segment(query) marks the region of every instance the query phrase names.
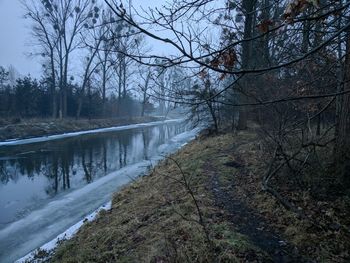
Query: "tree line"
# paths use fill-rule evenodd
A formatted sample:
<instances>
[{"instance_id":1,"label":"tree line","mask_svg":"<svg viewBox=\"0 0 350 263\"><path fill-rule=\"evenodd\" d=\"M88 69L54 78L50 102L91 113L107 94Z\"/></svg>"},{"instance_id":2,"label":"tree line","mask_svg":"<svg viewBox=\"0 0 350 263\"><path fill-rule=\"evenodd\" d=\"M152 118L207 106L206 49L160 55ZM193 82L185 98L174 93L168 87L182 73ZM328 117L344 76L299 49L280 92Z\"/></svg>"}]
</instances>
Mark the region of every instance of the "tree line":
<instances>
[{"instance_id":1,"label":"tree line","mask_svg":"<svg viewBox=\"0 0 350 263\"><path fill-rule=\"evenodd\" d=\"M348 1L340 0L226 0L222 1L206 0L179 0L158 8L144 10L123 1L111 0L98 1L59 0L24 1L27 19L31 22L35 55L41 58L43 65L43 79L48 80L46 84L51 117L81 116L87 114L83 107L99 107L87 99L98 92L104 115L108 110L107 101L114 97L117 117L121 115L122 106L121 101L129 95L136 95L141 106L140 113L144 114L146 105L153 102L163 114L177 105L185 105L193 122L203 122L212 124L214 132L218 133L228 126L237 131L247 129L249 122L258 124L266 150L271 158L271 167L278 171L269 173L264 180L265 189L271 189L269 184L279 171L286 169L290 175L289 180L296 184L319 189L319 185L315 183L309 185L301 175L310 169L322 176L332 173L335 179L332 183L344 187L350 186L349 174L350 160L349 154L350 110L349 73L350 59L349 14L350 10ZM149 38L175 49L175 54L163 54L146 46ZM70 103L69 97L73 94L77 97L75 103ZM80 83L75 88L69 83Z\"/></svg>"},{"instance_id":2,"label":"tree line","mask_svg":"<svg viewBox=\"0 0 350 263\"><path fill-rule=\"evenodd\" d=\"M52 118L52 94L49 88L50 80L46 79L38 80L29 76L17 78L14 85L4 84L0 84L0 117L5 118L14 118L20 120L20 118ZM141 102L128 94L120 99L113 95L104 99L101 93L96 86L93 88L91 83L87 93L80 93L81 87L71 82L67 84L67 99L69 106L66 117L75 118L78 110L80 111L80 117L85 118L107 118L118 117L128 118L141 115L142 110L148 113L154 110L153 104L148 104L144 107ZM8 77L8 73L5 68L0 67L0 80L7 84ZM55 103L59 102L57 96Z\"/></svg>"},{"instance_id":3,"label":"tree line","mask_svg":"<svg viewBox=\"0 0 350 263\"><path fill-rule=\"evenodd\" d=\"M144 54L127 54L132 58L142 64L152 67L166 69L181 67L185 73L184 79L190 80L182 89L169 90L168 101L187 105L191 110L191 119L196 122L208 122L212 124L213 130L216 134L228 126L237 131L247 129L249 123L257 123L265 151L270 158L270 167L263 179L263 188L281 200L281 196L271 185L271 181L282 180L289 184L316 192L321 189L346 191L350 186L350 138L350 88L349 84L350 72L350 45L349 2L341 0L324 1L320 0L228 0L224 1L198 0L188 1L180 0L158 9L151 9L146 12L137 11L131 12L117 0L104 0L111 11L138 33L163 43L176 50L177 55L161 55L155 52ZM326 179L330 173L334 178L330 181Z\"/></svg>"},{"instance_id":4,"label":"tree line","mask_svg":"<svg viewBox=\"0 0 350 263\"><path fill-rule=\"evenodd\" d=\"M123 117L139 115L143 116L157 108L160 115L166 115L175 104L165 102L165 86L170 84L173 71L151 70L137 63L129 54L144 54L149 49L143 36L135 32L135 30L113 13L102 1L54 0L45 0L39 1L23 0L22 5L25 12L24 16L31 28L31 56L42 64L42 74L38 80L34 79L30 76L21 78L17 81L9 78L9 71L2 67L0 74L0 98L1 102L0 111L1 116L36 117L45 117L60 118L73 117L77 118ZM158 75L162 76L163 80L159 82ZM25 97L33 99L25 101Z\"/></svg>"}]
</instances>

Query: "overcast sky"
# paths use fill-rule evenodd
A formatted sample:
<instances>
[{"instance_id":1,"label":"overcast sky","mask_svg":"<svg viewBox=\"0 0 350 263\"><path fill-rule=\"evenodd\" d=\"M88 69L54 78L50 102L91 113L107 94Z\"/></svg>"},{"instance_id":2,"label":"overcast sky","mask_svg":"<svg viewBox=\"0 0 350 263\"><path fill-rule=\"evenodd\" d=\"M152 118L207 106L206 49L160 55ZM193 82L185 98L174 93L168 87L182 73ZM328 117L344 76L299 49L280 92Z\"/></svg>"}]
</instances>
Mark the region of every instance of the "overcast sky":
<instances>
[{"instance_id":1,"label":"overcast sky","mask_svg":"<svg viewBox=\"0 0 350 263\"><path fill-rule=\"evenodd\" d=\"M31 74L32 76L39 77L41 73L41 67L38 59L31 58L27 55L34 49L30 44L30 37L28 21L23 19L23 9L19 0L0 0L0 66L8 67L8 66L13 65L21 75ZM164 0L133 0L133 4L137 9L141 6L145 9L150 6L153 7L161 4L165 2ZM149 44L157 49L162 53L167 52L169 48L159 43L154 42Z\"/></svg>"},{"instance_id":2,"label":"overcast sky","mask_svg":"<svg viewBox=\"0 0 350 263\"><path fill-rule=\"evenodd\" d=\"M20 74L25 75L29 73L36 76L40 73L40 64L32 59L28 58L24 53L30 53L31 47L28 45L29 41L29 29L25 26L25 21L22 17L23 15L23 11L19 0L0 0L0 65L7 67L12 65L18 70Z\"/></svg>"}]
</instances>

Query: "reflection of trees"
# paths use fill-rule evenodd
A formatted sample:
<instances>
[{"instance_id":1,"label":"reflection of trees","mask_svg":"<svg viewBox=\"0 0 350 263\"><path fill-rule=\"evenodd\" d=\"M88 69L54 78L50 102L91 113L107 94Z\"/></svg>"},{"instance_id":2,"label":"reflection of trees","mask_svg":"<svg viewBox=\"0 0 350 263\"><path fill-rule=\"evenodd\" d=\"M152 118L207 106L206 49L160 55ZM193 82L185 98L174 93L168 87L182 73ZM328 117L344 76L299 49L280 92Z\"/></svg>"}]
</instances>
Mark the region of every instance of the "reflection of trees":
<instances>
[{"instance_id":1,"label":"reflection of trees","mask_svg":"<svg viewBox=\"0 0 350 263\"><path fill-rule=\"evenodd\" d=\"M46 168L46 172L43 171L42 174L49 178L51 182L48 187L46 191L47 195L53 196L57 194L61 190L66 190L71 188L70 178L71 174L71 165L73 165L74 158L74 154L69 147L65 150L60 152L52 152L44 165ZM45 160L42 161L45 162ZM61 188L60 187L61 184Z\"/></svg>"},{"instance_id":2,"label":"reflection of trees","mask_svg":"<svg viewBox=\"0 0 350 263\"><path fill-rule=\"evenodd\" d=\"M0 157L15 156L18 158L6 159L0 160L0 183L5 184L11 181L15 181L22 176L27 176L31 178L38 176L43 176L48 178L49 183L44 188L45 192L50 196L55 196L59 191L64 191L78 184L90 183L94 181L96 176L104 176L109 172L119 169L128 165L130 161L139 161L143 159L149 160L152 150L165 143L171 137L182 132L186 128L181 124L168 124L147 128L121 131L114 133L88 137L83 137L78 139L53 142L37 145L16 147L8 151L0 152ZM73 180L72 177L78 177Z\"/></svg>"},{"instance_id":3,"label":"reflection of trees","mask_svg":"<svg viewBox=\"0 0 350 263\"><path fill-rule=\"evenodd\" d=\"M131 143L131 141L135 133L131 130L127 130L125 131L121 131L118 135L118 142L119 148L118 146L119 154L119 168L125 167L127 165L128 147Z\"/></svg>"},{"instance_id":4,"label":"reflection of trees","mask_svg":"<svg viewBox=\"0 0 350 263\"><path fill-rule=\"evenodd\" d=\"M168 139L172 136L170 135L173 135L172 130L173 132L173 126L167 125L166 128L167 134L166 135L166 139Z\"/></svg>"},{"instance_id":5,"label":"reflection of trees","mask_svg":"<svg viewBox=\"0 0 350 263\"><path fill-rule=\"evenodd\" d=\"M106 141L104 141L102 145L102 150L103 154L102 161L105 175L106 173L107 175L107 150Z\"/></svg>"},{"instance_id":6,"label":"reflection of trees","mask_svg":"<svg viewBox=\"0 0 350 263\"><path fill-rule=\"evenodd\" d=\"M92 182L92 164L93 160L92 149L93 148L89 147L88 152L89 157L89 161L90 162L86 163L85 153L87 152L83 149L82 156L82 165L84 170L85 176L86 181L88 184Z\"/></svg>"},{"instance_id":7,"label":"reflection of trees","mask_svg":"<svg viewBox=\"0 0 350 263\"><path fill-rule=\"evenodd\" d=\"M128 146L126 142L121 138L119 138L119 167L121 168L127 165L127 150Z\"/></svg>"},{"instance_id":8,"label":"reflection of trees","mask_svg":"<svg viewBox=\"0 0 350 263\"><path fill-rule=\"evenodd\" d=\"M107 171L114 171L119 168L118 160L118 156L119 154L118 150L119 144L117 139L113 136L114 137L109 138L105 145L106 147L106 155Z\"/></svg>"},{"instance_id":9,"label":"reflection of trees","mask_svg":"<svg viewBox=\"0 0 350 263\"><path fill-rule=\"evenodd\" d=\"M105 138L96 138L88 143L82 145L80 155L81 153L81 162L86 182L89 183L93 182L95 177L101 175L106 175L108 171L108 164L107 160L108 154L108 150L106 140Z\"/></svg>"},{"instance_id":10,"label":"reflection of trees","mask_svg":"<svg viewBox=\"0 0 350 263\"><path fill-rule=\"evenodd\" d=\"M11 178L11 174L7 171L6 166L7 168L7 165L5 161L0 161L0 182L4 184L8 183L12 178Z\"/></svg>"},{"instance_id":11,"label":"reflection of trees","mask_svg":"<svg viewBox=\"0 0 350 263\"><path fill-rule=\"evenodd\" d=\"M39 158L32 158L33 154L23 157L15 158L8 160L0 160L0 182L4 184L8 183L10 181L15 181L21 176L25 175L32 178L37 174L41 174L46 165L42 165L44 161Z\"/></svg>"},{"instance_id":12,"label":"reflection of trees","mask_svg":"<svg viewBox=\"0 0 350 263\"><path fill-rule=\"evenodd\" d=\"M100 147L98 147L98 152L97 150L98 155L95 159L95 168L96 172L95 174L99 172L99 171L103 171L103 175L105 175L108 173L107 152L107 143L106 139L100 141Z\"/></svg>"},{"instance_id":13,"label":"reflection of trees","mask_svg":"<svg viewBox=\"0 0 350 263\"><path fill-rule=\"evenodd\" d=\"M149 158L148 153L150 141L150 129L143 129L142 132L143 148L143 159L148 160Z\"/></svg>"},{"instance_id":14,"label":"reflection of trees","mask_svg":"<svg viewBox=\"0 0 350 263\"><path fill-rule=\"evenodd\" d=\"M165 142L165 125L162 125L158 127L159 131L158 144L159 145L164 144Z\"/></svg>"},{"instance_id":15,"label":"reflection of trees","mask_svg":"<svg viewBox=\"0 0 350 263\"><path fill-rule=\"evenodd\" d=\"M28 157L20 159L19 158L20 172L22 174L27 174L28 177L32 177L34 176L35 166L35 159L32 158L31 159L29 155Z\"/></svg>"},{"instance_id":16,"label":"reflection of trees","mask_svg":"<svg viewBox=\"0 0 350 263\"><path fill-rule=\"evenodd\" d=\"M156 127L157 130L158 128L158 140L157 144L159 145L163 144L167 141L172 137L182 132L183 126L182 124L164 124L166 125L161 125Z\"/></svg>"},{"instance_id":17,"label":"reflection of trees","mask_svg":"<svg viewBox=\"0 0 350 263\"><path fill-rule=\"evenodd\" d=\"M55 154L53 159L52 166L52 175L54 178L54 190L56 194L58 191L59 180L58 175L58 162L56 157L55 159L56 155Z\"/></svg>"},{"instance_id":18,"label":"reflection of trees","mask_svg":"<svg viewBox=\"0 0 350 263\"><path fill-rule=\"evenodd\" d=\"M175 132L175 134L181 134L179 133L184 132L184 126L182 125L176 125L174 126Z\"/></svg>"},{"instance_id":19,"label":"reflection of trees","mask_svg":"<svg viewBox=\"0 0 350 263\"><path fill-rule=\"evenodd\" d=\"M67 155L63 155L63 157L61 159L61 166L62 176L63 186L63 190L70 189L70 180L69 175L70 177L69 161L67 157Z\"/></svg>"}]
</instances>

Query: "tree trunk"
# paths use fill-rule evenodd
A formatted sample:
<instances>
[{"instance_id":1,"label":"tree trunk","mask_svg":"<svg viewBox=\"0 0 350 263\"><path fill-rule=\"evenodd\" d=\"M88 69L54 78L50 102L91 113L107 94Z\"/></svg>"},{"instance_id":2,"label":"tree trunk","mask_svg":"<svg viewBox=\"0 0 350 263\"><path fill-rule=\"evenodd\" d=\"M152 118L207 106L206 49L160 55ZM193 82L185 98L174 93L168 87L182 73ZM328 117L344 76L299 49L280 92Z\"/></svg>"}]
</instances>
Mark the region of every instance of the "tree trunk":
<instances>
[{"instance_id":1,"label":"tree trunk","mask_svg":"<svg viewBox=\"0 0 350 263\"><path fill-rule=\"evenodd\" d=\"M141 117L144 117L145 113L146 99L146 97L147 95L145 91L143 94L143 100L142 104Z\"/></svg>"},{"instance_id":2,"label":"tree trunk","mask_svg":"<svg viewBox=\"0 0 350 263\"><path fill-rule=\"evenodd\" d=\"M244 39L250 39L252 36L254 12L256 1L254 0L243 0L242 6L244 10L245 14L244 31ZM244 41L242 45L242 69L248 69L251 64L252 45L252 41ZM238 129L243 130L247 128L247 115L248 115L246 107L240 107L239 114ZM247 89L250 84L248 78L243 76L242 85L243 89ZM244 94L240 94L240 103L244 103L247 102L247 98Z\"/></svg>"},{"instance_id":3,"label":"tree trunk","mask_svg":"<svg viewBox=\"0 0 350 263\"><path fill-rule=\"evenodd\" d=\"M124 55L123 57L123 97L125 100L127 93L127 84L126 81L127 83L126 79L127 81L126 72L126 59Z\"/></svg>"},{"instance_id":4,"label":"tree trunk","mask_svg":"<svg viewBox=\"0 0 350 263\"><path fill-rule=\"evenodd\" d=\"M343 66L342 59L341 59L343 55L342 48L342 35L338 36L337 51L337 60L338 58L337 67L337 73L336 71L337 77L337 85L336 92L338 93L342 91L343 87L342 83L343 79ZM338 124L340 119L342 100L342 96L337 96L336 99L336 104L335 121L336 125L335 128L335 138L339 137L338 136L339 131L338 130L339 126ZM338 21L337 30L341 29L342 23L342 17L339 17ZM334 147L334 156L336 157L337 153L336 152L336 148L338 147ZM342 1L340 1L340 3L338 7L341 7L342 3Z\"/></svg>"},{"instance_id":5,"label":"tree trunk","mask_svg":"<svg viewBox=\"0 0 350 263\"><path fill-rule=\"evenodd\" d=\"M122 72L123 74L122 69L122 62L120 58L119 60L119 68L118 85L118 99L117 112L117 116L120 117L121 102L122 96Z\"/></svg>"},{"instance_id":6,"label":"tree trunk","mask_svg":"<svg viewBox=\"0 0 350 263\"><path fill-rule=\"evenodd\" d=\"M107 80L106 63L107 63L105 59L106 64L105 62L103 65L102 82L102 96L103 110L102 108L103 114L102 112L103 116L103 117L107 117L105 116L106 114L106 84Z\"/></svg>"},{"instance_id":7,"label":"tree trunk","mask_svg":"<svg viewBox=\"0 0 350 263\"><path fill-rule=\"evenodd\" d=\"M51 117L55 119L57 116L57 111L56 94L56 77L54 61L54 52L52 48L50 54L51 72L51 93L52 99L51 97L52 103L52 113Z\"/></svg>"},{"instance_id":8,"label":"tree trunk","mask_svg":"<svg viewBox=\"0 0 350 263\"><path fill-rule=\"evenodd\" d=\"M59 118L62 119L63 117L63 88L63 74L64 76L63 69L63 58L62 45L62 41L60 38L59 45L60 46L59 49L59 86Z\"/></svg>"},{"instance_id":9,"label":"tree trunk","mask_svg":"<svg viewBox=\"0 0 350 263\"><path fill-rule=\"evenodd\" d=\"M83 100L85 93L85 89L87 85L89 80L87 75L85 74L82 86L81 91L79 95L78 102L77 112L76 115L76 119L79 119L81 115L82 106L83 104Z\"/></svg>"},{"instance_id":10,"label":"tree trunk","mask_svg":"<svg viewBox=\"0 0 350 263\"><path fill-rule=\"evenodd\" d=\"M63 86L63 105L62 114L63 118L67 117L68 107L67 98L68 80L68 70L69 54L67 53L66 55L64 67L64 71Z\"/></svg>"},{"instance_id":11,"label":"tree trunk","mask_svg":"<svg viewBox=\"0 0 350 263\"><path fill-rule=\"evenodd\" d=\"M82 91L78 99L78 106L77 108L76 119L79 119L81 114L82 106L83 102L84 92Z\"/></svg>"},{"instance_id":12,"label":"tree trunk","mask_svg":"<svg viewBox=\"0 0 350 263\"><path fill-rule=\"evenodd\" d=\"M208 101L207 104L214 124L215 134L218 134L219 132L219 127L217 118L216 114L215 109L212 104L212 103Z\"/></svg>"},{"instance_id":13,"label":"tree trunk","mask_svg":"<svg viewBox=\"0 0 350 263\"><path fill-rule=\"evenodd\" d=\"M302 35L303 35L302 42L302 47L301 49L303 53L307 53L309 49L309 45L310 29L310 21L306 20L303 24L303 28Z\"/></svg>"},{"instance_id":14,"label":"tree trunk","mask_svg":"<svg viewBox=\"0 0 350 263\"><path fill-rule=\"evenodd\" d=\"M339 113L339 118L336 124L337 133L335 147L335 157L336 171L341 183L349 183L350 171L350 155L349 157L350 145L350 93L348 93L343 95L342 102L338 105L340 106ZM350 91L350 34L349 30L347 33L346 54L345 58L344 77L344 91Z\"/></svg>"}]
</instances>

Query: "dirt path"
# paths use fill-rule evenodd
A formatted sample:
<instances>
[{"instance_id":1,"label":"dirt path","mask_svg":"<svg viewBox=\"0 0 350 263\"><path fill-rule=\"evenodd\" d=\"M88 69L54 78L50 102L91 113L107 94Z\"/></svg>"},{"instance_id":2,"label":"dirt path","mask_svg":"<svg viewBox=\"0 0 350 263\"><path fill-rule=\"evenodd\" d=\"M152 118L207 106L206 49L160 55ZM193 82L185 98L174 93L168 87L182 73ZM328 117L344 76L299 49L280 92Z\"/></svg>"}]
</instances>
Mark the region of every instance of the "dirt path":
<instances>
[{"instance_id":1,"label":"dirt path","mask_svg":"<svg viewBox=\"0 0 350 263\"><path fill-rule=\"evenodd\" d=\"M230 187L222 183L215 169L209 161L205 165L205 169L210 175L210 188L214 196L216 205L225 211L227 216L227 220L231 222L235 227L235 231L236 231L247 236L254 245L267 254L268 254L272 262L290 263L295 262L309 262L299 256L297 250L290 245L269 227L265 219L256 212L248 207L235 196L232 192L226 189L230 189ZM256 261L256 256L252 250L252 254L248 258L249 262ZM245 170L242 167L240 169Z\"/></svg>"}]
</instances>

